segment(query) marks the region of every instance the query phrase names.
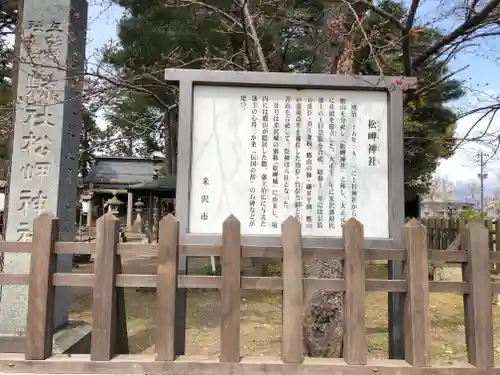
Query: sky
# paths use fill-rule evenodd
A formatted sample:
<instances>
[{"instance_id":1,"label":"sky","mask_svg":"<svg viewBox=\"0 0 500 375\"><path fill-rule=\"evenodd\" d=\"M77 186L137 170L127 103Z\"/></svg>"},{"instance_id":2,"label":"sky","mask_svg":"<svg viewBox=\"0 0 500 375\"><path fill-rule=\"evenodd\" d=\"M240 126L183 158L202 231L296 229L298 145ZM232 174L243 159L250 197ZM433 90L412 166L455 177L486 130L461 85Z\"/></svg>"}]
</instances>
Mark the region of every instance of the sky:
<instances>
[{"instance_id":1,"label":"sky","mask_svg":"<svg viewBox=\"0 0 500 375\"><path fill-rule=\"evenodd\" d=\"M116 31L118 23L122 15L122 9L116 5L109 5L107 0L89 0L88 21L86 54L89 60L95 62L101 48L111 40L117 40L117 35Z\"/></svg>"},{"instance_id":2,"label":"sky","mask_svg":"<svg viewBox=\"0 0 500 375\"><path fill-rule=\"evenodd\" d=\"M500 151L496 150L499 142L496 138L500 133L500 116L498 115L491 120L490 116L482 120L480 115L473 114L461 119L457 122L456 129L456 135L457 139L463 139L480 138L483 142L477 142L465 141L458 149L452 158L441 161L436 173L441 177L444 177L454 182L464 182L477 179L480 172L479 153L483 152L483 159L485 162L485 171L489 173L489 178L496 180L500 186ZM474 105L484 106L492 102L496 97L496 103L500 94L500 80L499 86L481 85L486 87L483 93L474 95L469 94L463 99L458 102L453 104L453 107L464 108L470 108L467 102L474 102ZM487 63L479 59L475 62L476 69L482 72L473 77L479 82L483 80L487 82L488 78L500 76L500 68L494 64ZM468 133L473 126L475 127L470 133ZM456 61L454 65L460 65Z\"/></svg>"},{"instance_id":3,"label":"sky","mask_svg":"<svg viewBox=\"0 0 500 375\"><path fill-rule=\"evenodd\" d=\"M452 158L442 161L437 171L437 175L444 177L454 182L465 182L478 179L480 171L480 165L478 155L481 150L485 155L485 171L489 173L489 178L497 181L500 186L500 173L495 171L500 171L500 153L496 149L495 137L500 134L500 115L495 116L490 123L491 116L481 120L480 115L470 115L458 121L456 128L456 136L459 140L467 135L468 139L480 137L484 142L467 142L461 145ZM457 78L466 82L466 86L470 88L465 97L454 103L450 103L452 107L461 110L471 109L478 106L483 107L489 104L500 101L500 81L491 78L500 76L500 60L493 62L483 57L481 51L490 56L493 55L492 50L500 51L500 43L488 41L478 48L479 53L463 56L451 62L452 69L459 69L466 66L470 66L461 73L457 74ZM466 135L473 125L475 130ZM486 132L487 136L481 136ZM500 57L500 52L496 55Z\"/></svg>"},{"instance_id":4,"label":"sky","mask_svg":"<svg viewBox=\"0 0 500 375\"><path fill-rule=\"evenodd\" d=\"M500 60L491 61L491 57L496 55L493 51L497 51L496 56L500 56L500 41L492 38L484 41L468 54L460 54L458 58L450 61L450 69L454 71L463 69L454 77L464 82L464 86L468 88L466 96L455 103L449 103L450 106L462 111L479 106L483 106L500 96L500 81L491 78L500 76ZM500 155L497 156L492 148L475 142L468 142L461 145L452 158L441 161L436 173L439 177L444 177L455 183L462 182L477 181L480 170L477 155L481 151L491 156L484 158L487 162L485 168L491 180L497 180L500 186L500 174L497 175L496 170L500 170ZM480 120L478 115L472 115L459 120L456 126L456 138L463 138L472 126L477 123L473 132L468 135L468 139L481 135L488 125L490 119ZM453 6L461 1L451 1L428 0L423 2L423 6L417 16L423 19L431 19L437 15L446 12L441 5ZM458 23L463 21L450 16L441 19L436 23L440 29L447 31L452 30ZM489 137L488 141L492 140L495 134L500 134L500 116L497 116L492 122L488 130Z\"/></svg>"},{"instance_id":5,"label":"sky","mask_svg":"<svg viewBox=\"0 0 500 375\"><path fill-rule=\"evenodd\" d=\"M485 103L493 97L500 95L500 81L491 78L500 76L500 67L497 62L488 60L492 50L500 51L500 41L495 41L491 38L480 45L471 53L451 61L451 70L457 70L464 69L455 77L465 82L466 86L470 88L466 96L456 103L449 103L455 108L462 109ZM111 40L116 40L116 26L122 14L121 9L117 6L103 5L108 1L96 0L91 0L89 6L89 13L87 55L90 61L96 61L94 57L100 55L95 52ZM440 176L445 177L454 182L463 182L476 180L479 172L479 167L475 159L476 154L481 150L488 154L493 154L491 149L483 145L472 142L468 142L460 147L452 158L442 161L436 173ZM436 15L446 11L440 8L443 2L438 0L426 0L417 15L417 19L430 19ZM489 173L490 182L497 179L500 186L500 173L494 172L500 169L500 155L492 157L486 157L487 162L486 169ZM473 124L478 120L478 116L470 116L459 120L456 131L458 137L463 137ZM438 21L439 28L449 30L460 21L450 17L445 17ZM500 115L492 123L489 132L500 134ZM487 121L482 121L477 125L475 130L469 137L479 134L487 125Z\"/></svg>"}]
</instances>

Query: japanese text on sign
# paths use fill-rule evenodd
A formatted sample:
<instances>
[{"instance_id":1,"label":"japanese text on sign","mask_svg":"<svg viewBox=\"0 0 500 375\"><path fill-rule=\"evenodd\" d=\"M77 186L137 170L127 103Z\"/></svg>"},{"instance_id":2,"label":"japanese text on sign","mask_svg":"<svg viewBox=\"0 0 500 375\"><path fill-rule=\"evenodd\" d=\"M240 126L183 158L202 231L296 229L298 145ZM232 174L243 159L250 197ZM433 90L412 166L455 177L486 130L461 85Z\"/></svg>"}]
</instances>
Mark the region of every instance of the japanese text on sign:
<instances>
[{"instance_id":1,"label":"japanese text on sign","mask_svg":"<svg viewBox=\"0 0 500 375\"><path fill-rule=\"evenodd\" d=\"M364 223L366 237L388 238L389 232L387 117L387 94L382 92L303 90L196 86L194 92L194 108L189 227L189 233L220 233L222 221L231 213L240 219L243 234L280 234L280 224L290 215L299 217L303 226L303 234L307 236L341 236L342 226L352 216ZM206 189L202 182L204 177L210 180L210 201L203 201ZM209 221L202 220L206 213Z\"/></svg>"}]
</instances>

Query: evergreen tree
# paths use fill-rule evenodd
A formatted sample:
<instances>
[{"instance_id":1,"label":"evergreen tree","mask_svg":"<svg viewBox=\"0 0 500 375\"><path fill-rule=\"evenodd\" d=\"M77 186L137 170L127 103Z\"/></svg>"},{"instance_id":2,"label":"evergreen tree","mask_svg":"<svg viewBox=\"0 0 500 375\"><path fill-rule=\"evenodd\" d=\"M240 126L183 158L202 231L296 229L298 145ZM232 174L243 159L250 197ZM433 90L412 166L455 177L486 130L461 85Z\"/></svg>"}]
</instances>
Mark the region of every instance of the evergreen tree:
<instances>
[{"instance_id":1,"label":"evergreen tree","mask_svg":"<svg viewBox=\"0 0 500 375\"><path fill-rule=\"evenodd\" d=\"M140 89L137 93L129 89L113 108L109 117L115 135L119 128L124 134L123 139L130 139L127 134L137 134L135 142L142 145L135 151L142 155L162 150L161 133L165 127L157 126L153 119L175 102L175 92L162 81L164 67L211 68L234 70L259 70L252 36L242 33L242 10L231 2L220 0L204 3L181 2L173 0L112 0L126 9L119 26L119 44L106 52L105 60L119 71L123 80ZM405 176L406 198L425 191L440 158L451 156L456 115L446 107L446 103L463 95L459 82L446 78L447 64L438 59L415 72L419 80L418 94L407 100L405 108ZM325 66L318 54L325 39L324 22L322 15L325 4L323 0L307 1L294 0L282 3L264 2L254 5L253 12L259 14L259 21L256 25L268 67L273 71L324 72ZM363 74L403 75L403 49L386 47L400 44L401 36L392 24L375 12L370 12L363 24L369 39L357 28L350 36L355 46L352 51L352 72ZM437 31L416 25L415 29L422 31L412 35L412 57L417 56L443 36ZM385 1L378 7L403 23L407 10L400 3ZM119 147L122 154L131 146L124 141ZM381 51L374 56L372 50Z\"/></svg>"},{"instance_id":2,"label":"evergreen tree","mask_svg":"<svg viewBox=\"0 0 500 375\"><path fill-rule=\"evenodd\" d=\"M14 109L14 104L12 96L11 78L13 63L13 50L6 41L14 34L17 17L18 0L4 0L0 2L0 143L3 144L7 142L9 137L12 132L12 121Z\"/></svg>"},{"instance_id":3,"label":"evergreen tree","mask_svg":"<svg viewBox=\"0 0 500 375\"><path fill-rule=\"evenodd\" d=\"M104 132L97 126L95 119L95 115L85 107L82 108L82 124L80 136L79 169L79 173L84 180L87 176L92 164L93 158L96 152L102 152L105 148L106 144L103 141L105 138Z\"/></svg>"}]
</instances>

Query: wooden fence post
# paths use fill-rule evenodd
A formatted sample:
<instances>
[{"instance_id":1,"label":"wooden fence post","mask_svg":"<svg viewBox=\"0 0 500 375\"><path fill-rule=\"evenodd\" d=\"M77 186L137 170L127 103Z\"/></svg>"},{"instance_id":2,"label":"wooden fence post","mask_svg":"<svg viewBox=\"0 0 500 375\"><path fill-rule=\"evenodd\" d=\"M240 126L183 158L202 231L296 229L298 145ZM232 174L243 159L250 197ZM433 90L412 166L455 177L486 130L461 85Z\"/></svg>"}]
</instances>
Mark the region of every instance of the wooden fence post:
<instances>
[{"instance_id":1,"label":"wooden fence post","mask_svg":"<svg viewBox=\"0 0 500 375\"><path fill-rule=\"evenodd\" d=\"M240 222L235 216L231 215L223 222L223 232L221 260L222 270L222 277L221 300L222 304L221 315L221 338L220 361L237 363L240 359L240 310L241 288L241 245Z\"/></svg>"},{"instance_id":2,"label":"wooden fence post","mask_svg":"<svg viewBox=\"0 0 500 375\"><path fill-rule=\"evenodd\" d=\"M429 362L430 326L429 300L428 265L427 235L425 227L418 220L413 219L404 226L403 231L403 242L406 253L406 260L405 264L407 281L407 291L405 299L405 331L404 335L405 341L405 360L410 364L414 366L427 366Z\"/></svg>"},{"instance_id":3,"label":"wooden fence post","mask_svg":"<svg viewBox=\"0 0 500 375\"><path fill-rule=\"evenodd\" d=\"M495 222L495 239L493 247L493 251L499 251L500 243L500 217L498 217ZM498 263L493 263L492 265L492 269L493 269L495 274L499 274L500 272L500 264Z\"/></svg>"},{"instance_id":4,"label":"wooden fence post","mask_svg":"<svg viewBox=\"0 0 500 375\"><path fill-rule=\"evenodd\" d=\"M54 253L55 243L57 239L57 219L52 213L43 213L34 220L33 225L33 235L31 260L27 318L26 350L25 357L28 360L42 360L52 356L52 348L55 300L55 289L53 285L53 273L56 272L57 262L56 254Z\"/></svg>"},{"instance_id":5,"label":"wooden fence post","mask_svg":"<svg viewBox=\"0 0 500 375\"><path fill-rule=\"evenodd\" d=\"M301 224L297 218L289 217L282 225L281 241L283 250L283 296L282 319L282 346L281 355L284 363L302 363L304 355L303 352L303 302L303 272L302 249Z\"/></svg>"},{"instance_id":6,"label":"wooden fence post","mask_svg":"<svg viewBox=\"0 0 500 375\"><path fill-rule=\"evenodd\" d=\"M171 361L175 359L175 307L177 284L178 240L178 223L175 217L169 214L160 221L159 226L158 258L157 279L157 320L155 349L157 361Z\"/></svg>"},{"instance_id":7,"label":"wooden fence post","mask_svg":"<svg viewBox=\"0 0 500 375\"><path fill-rule=\"evenodd\" d=\"M436 245L437 240L435 239L438 237L437 232L436 226L437 226L436 222L436 218L432 217L434 218L429 218L428 227L428 233L430 233L428 244L429 248L435 249L439 249Z\"/></svg>"},{"instance_id":8,"label":"wooden fence post","mask_svg":"<svg viewBox=\"0 0 500 375\"><path fill-rule=\"evenodd\" d=\"M345 252L344 261L344 277L345 281L344 304L345 327L344 340L344 358L348 365L365 365L367 362L367 346L365 322L365 263L364 232L363 225L355 219L351 218L343 225L343 235Z\"/></svg>"},{"instance_id":9,"label":"wooden fence post","mask_svg":"<svg viewBox=\"0 0 500 375\"><path fill-rule=\"evenodd\" d=\"M111 359L117 352L117 336L118 332L116 303L117 299L117 294L115 284L117 271L119 267L119 259L117 255L117 246L119 239L119 221L113 214L108 213L97 220L97 231L96 254L94 274L93 307L92 305L92 324L91 361L106 361Z\"/></svg>"},{"instance_id":10,"label":"wooden fence post","mask_svg":"<svg viewBox=\"0 0 500 375\"><path fill-rule=\"evenodd\" d=\"M490 272L488 240L488 231L479 221L473 221L466 226L464 239L462 249L468 251L468 262L462 266L463 280L469 282L469 294L464 295L464 310L466 340L469 362L473 365L481 369L494 367L493 336L492 299L492 289L491 285Z\"/></svg>"},{"instance_id":11,"label":"wooden fence post","mask_svg":"<svg viewBox=\"0 0 500 375\"><path fill-rule=\"evenodd\" d=\"M488 231L488 245L489 251L493 251L493 242L494 244L493 238L494 232L492 219L485 219L484 221L484 225Z\"/></svg>"}]
</instances>

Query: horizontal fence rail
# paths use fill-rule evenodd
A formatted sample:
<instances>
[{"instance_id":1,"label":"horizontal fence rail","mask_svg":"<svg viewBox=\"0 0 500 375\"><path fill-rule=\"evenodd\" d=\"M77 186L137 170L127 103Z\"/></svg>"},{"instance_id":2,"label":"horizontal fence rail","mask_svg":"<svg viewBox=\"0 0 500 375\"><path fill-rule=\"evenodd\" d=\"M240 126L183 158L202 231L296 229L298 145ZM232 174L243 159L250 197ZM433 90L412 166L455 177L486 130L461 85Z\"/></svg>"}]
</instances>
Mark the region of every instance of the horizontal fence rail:
<instances>
[{"instance_id":1,"label":"horizontal fence rail","mask_svg":"<svg viewBox=\"0 0 500 375\"><path fill-rule=\"evenodd\" d=\"M31 271L29 275L0 274L0 284L28 284L29 288L26 354L0 354L0 372L74 373L132 373L227 374L281 374L291 370L294 374L412 374L498 374L500 369L494 367L492 293L500 293L500 283L491 282L489 272L491 263L500 262L499 253L489 251L488 229L476 221L461 229L461 251L428 250L427 229L417 220L412 220L403 227L402 249L365 249L363 224L352 218L343 227L344 248L302 248L301 223L295 218L289 218L282 224L281 247L261 248L241 245L240 221L231 214L222 225L221 245L215 246L179 245L177 221L171 214L161 219L158 244L119 243L119 221L110 213L97 220L97 239L95 243L56 242L57 219L50 214L43 214L34 221L33 243L0 243L0 252L18 252L31 253ZM175 355L176 292L180 288L219 289L221 297L221 342L219 359ZM282 347L281 358L240 357L240 302L242 289L283 290ZM405 360L368 360L367 355L365 312L365 295L367 291L405 292ZM91 355L53 355L52 342L55 286L85 286L93 288ZM303 341L303 309L312 291L331 291L344 293L344 359L309 358L304 356ZM429 357L430 331L429 296L431 292L452 292L464 295L466 338L469 364L447 366L431 366ZM123 291L124 287L149 287L157 289L157 315L155 334L155 355L129 355ZM178 275L177 264L180 255L195 256L221 256L222 276ZM241 277L241 257L282 258L282 277ZM405 278L401 280L366 279L365 269L367 260L402 260L405 265ZM94 274L56 273L56 254L95 254ZM303 278L304 262L313 259L343 261L344 279ZM120 256L126 253L147 254L157 257L157 274L122 274ZM463 263L463 282L427 281L429 261Z\"/></svg>"}]
</instances>

